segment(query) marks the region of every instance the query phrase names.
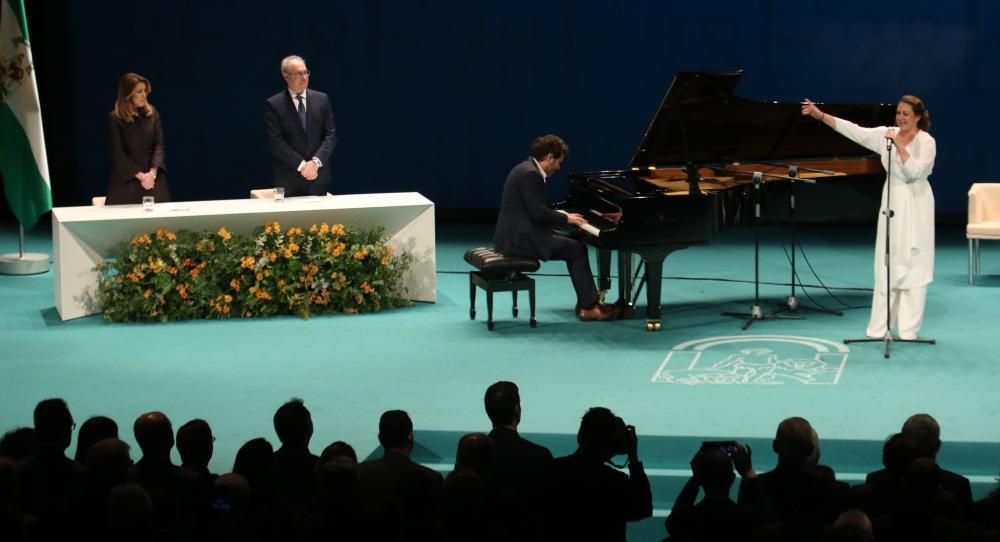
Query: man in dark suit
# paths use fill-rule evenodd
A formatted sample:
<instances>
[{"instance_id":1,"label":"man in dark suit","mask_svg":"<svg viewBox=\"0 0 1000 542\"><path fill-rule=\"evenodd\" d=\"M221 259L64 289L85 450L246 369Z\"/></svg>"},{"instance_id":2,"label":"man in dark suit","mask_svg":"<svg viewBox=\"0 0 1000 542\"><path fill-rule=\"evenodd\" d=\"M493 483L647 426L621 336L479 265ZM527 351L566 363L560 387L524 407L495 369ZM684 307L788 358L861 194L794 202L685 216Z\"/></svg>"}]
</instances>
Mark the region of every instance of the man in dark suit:
<instances>
[{"instance_id":1,"label":"man in dark suit","mask_svg":"<svg viewBox=\"0 0 1000 542\"><path fill-rule=\"evenodd\" d=\"M546 448L522 438L516 430L521 419L521 409L518 386L511 382L501 381L493 384L486 391L484 401L485 409L493 428L489 435L494 444L493 467L486 484L490 519L512 540L542 540L541 523L542 496L540 490L543 478L553 459L551 452Z\"/></svg>"},{"instance_id":2,"label":"man in dark suit","mask_svg":"<svg viewBox=\"0 0 1000 542\"><path fill-rule=\"evenodd\" d=\"M912 416L904 422L900 435L909 439L913 448L911 461L918 458L927 458L936 461L942 442L940 438L940 425L933 417L925 413L920 413ZM951 493L957 501L962 513L967 515L972 512L973 500L970 481L965 477L957 473L941 468L939 472L939 482L941 487ZM907 468L908 463L901 469L890 469L888 464L886 469L879 470L868 474L866 478L866 484L872 487L898 485L900 476L896 473Z\"/></svg>"},{"instance_id":3,"label":"man in dark suit","mask_svg":"<svg viewBox=\"0 0 1000 542\"><path fill-rule=\"evenodd\" d=\"M569 148L562 139L552 134L535 138L529 158L513 168L505 181L499 216L494 235L495 248L505 255L529 257L544 260L565 260L577 296L576 313L581 320L608 320L618 316L617 308L599 303L599 297L591 269L586 245L579 241L553 232L552 227L565 224L580 226L588 224L581 214L553 211L546 202L545 185L547 178L557 172Z\"/></svg>"},{"instance_id":4,"label":"man in dark suit","mask_svg":"<svg viewBox=\"0 0 1000 542\"><path fill-rule=\"evenodd\" d=\"M822 538L823 529L830 525L844 508L849 495L849 487L829 476L817 464L820 457L819 439L816 432L808 421L800 417L791 417L780 422L771 448L777 455L777 464L773 470L760 474L753 480L744 478L741 482L737 501L740 506L772 506L776 521L765 529L769 536L782 536L790 540L804 540ZM762 501L760 489L767 496L768 504Z\"/></svg>"},{"instance_id":5,"label":"man in dark suit","mask_svg":"<svg viewBox=\"0 0 1000 542\"><path fill-rule=\"evenodd\" d=\"M303 59L297 56L289 56L281 61L282 74L287 83L287 89L267 99L265 106L265 125L274 168L274 187L284 187L286 196L324 195L331 180L329 160L336 142L335 128L331 104L326 94L307 88L310 74Z\"/></svg>"},{"instance_id":6,"label":"man in dark suit","mask_svg":"<svg viewBox=\"0 0 1000 542\"><path fill-rule=\"evenodd\" d=\"M396 535L401 532L416 539L432 530L438 516L444 481L440 473L416 463L409 457L414 447L413 424L407 413L401 409L384 412L380 419L378 439L384 450L383 457L366 461L358 465L359 482L367 527L366 539L373 540L395 539Z\"/></svg>"}]
</instances>

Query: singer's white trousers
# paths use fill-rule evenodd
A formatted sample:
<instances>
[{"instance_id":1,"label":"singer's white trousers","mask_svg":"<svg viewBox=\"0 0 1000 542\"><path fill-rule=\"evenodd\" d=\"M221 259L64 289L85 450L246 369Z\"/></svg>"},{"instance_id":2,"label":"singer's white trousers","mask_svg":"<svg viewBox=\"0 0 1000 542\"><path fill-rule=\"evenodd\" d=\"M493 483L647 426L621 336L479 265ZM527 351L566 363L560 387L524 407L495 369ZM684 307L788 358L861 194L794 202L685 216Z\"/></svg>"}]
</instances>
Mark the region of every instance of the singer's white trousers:
<instances>
[{"instance_id":1,"label":"singer's white trousers","mask_svg":"<svg viewBox=\"0 0 1000 542\"><path fill-rule=\"evenodd\" d=\"M923 319L927 290L927 286L905 289L894 288L890 290L891 320L891 326L898 329L898 338L903 339L916 339ZM866 335L873 338L883 338L886 333L886 304L887 300L884 292L876 288L873 294L871 317L866 331Z\"/></svg>"}]
</instances>

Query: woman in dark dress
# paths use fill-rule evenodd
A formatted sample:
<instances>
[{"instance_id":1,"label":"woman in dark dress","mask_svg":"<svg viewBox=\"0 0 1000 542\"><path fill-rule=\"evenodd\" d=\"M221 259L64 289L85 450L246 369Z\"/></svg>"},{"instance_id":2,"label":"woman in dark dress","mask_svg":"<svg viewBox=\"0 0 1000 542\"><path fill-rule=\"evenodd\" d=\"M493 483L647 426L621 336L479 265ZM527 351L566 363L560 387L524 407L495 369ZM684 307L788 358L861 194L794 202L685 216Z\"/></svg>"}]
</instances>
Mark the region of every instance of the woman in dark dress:
<instances>
[{"instance_id":1,"label":"woman in dark dress","mask_svg":"<svg viewBox=\"0 0 1000 542\"><path fill-rule=\"evenodd\" d=\"M165 150L162 129L158 112L149 104L147 97L151 90L150 82L142 76L127 72L120 80L114 109L109 115L109 140L112 168L106 196L106 204L136 204L141 202L143 196L153 196L155 202L170 202L170 194L167 182L165 166Z\"/></svg>"}]
</instances>

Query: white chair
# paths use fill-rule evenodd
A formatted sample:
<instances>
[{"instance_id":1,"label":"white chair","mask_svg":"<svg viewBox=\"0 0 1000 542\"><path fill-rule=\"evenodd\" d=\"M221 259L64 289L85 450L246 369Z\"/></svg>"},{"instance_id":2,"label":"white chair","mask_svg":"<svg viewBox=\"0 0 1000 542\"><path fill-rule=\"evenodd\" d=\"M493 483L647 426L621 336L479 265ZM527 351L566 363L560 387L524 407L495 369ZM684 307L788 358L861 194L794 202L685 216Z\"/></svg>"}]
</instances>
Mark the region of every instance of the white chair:
<instances>
[{"instance_id":1,"label":"white chair","mask_svg":"<svg viewBox=\"0 0 1000 542\"><path fill-rule=\"evenodd\" d=\"M92 206L99 207L105 206L106 196L96 196L92 197L91 202Z\"/></svg>"},{"instance_id":2,"label":"white chair","mask_svg":"<svg viewBox=\"0 0 1000 542\"><path fill-rule=\"evenodd\" d=\"M981 273L980 240L1000 240L1000 183L973 183L968 193L968 218L966 235L968 240L969 276L969 284L974 285L975 280Z\"/></svg>"}]
</instances>

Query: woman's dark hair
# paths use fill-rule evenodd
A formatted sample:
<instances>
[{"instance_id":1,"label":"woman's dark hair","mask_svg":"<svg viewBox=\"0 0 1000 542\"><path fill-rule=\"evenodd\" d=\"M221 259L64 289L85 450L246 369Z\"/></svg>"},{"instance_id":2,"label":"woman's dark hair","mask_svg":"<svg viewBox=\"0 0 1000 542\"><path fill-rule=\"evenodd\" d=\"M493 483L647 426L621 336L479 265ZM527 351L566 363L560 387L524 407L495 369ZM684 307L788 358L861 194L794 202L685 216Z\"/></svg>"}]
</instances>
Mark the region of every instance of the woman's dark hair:
<instances>
[{"instance_id":1,"label":"woman's dark hair","mask_svg":"<svg viewBox=\"0 0 1000 542\"><path fill-rule=\"evenodd\" d=\"M915 115L920 117L917 126L922 130L929 132L931 126L930 113L926 108L922 100L916 96L910 95L904 95L899 101L899 103L905 103L911 106Z\"/></svg>"},{"instance_id":2,"label":"woman's dark hair","mask_svg":"<svg viewBox=\"0 0 1000 542\"><path fill-rule=\"evenodd\" d=\"M87 455L92 445L102 440L109 438L118 438L118 427L115 421L105 416L94 416L85 421L80 427L77 439L77 448L75 454L75 460L82 464L86 463Z\"/></svg>"}]
</instances>

